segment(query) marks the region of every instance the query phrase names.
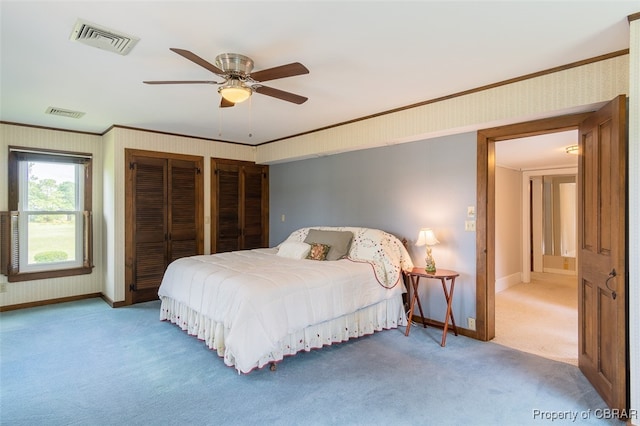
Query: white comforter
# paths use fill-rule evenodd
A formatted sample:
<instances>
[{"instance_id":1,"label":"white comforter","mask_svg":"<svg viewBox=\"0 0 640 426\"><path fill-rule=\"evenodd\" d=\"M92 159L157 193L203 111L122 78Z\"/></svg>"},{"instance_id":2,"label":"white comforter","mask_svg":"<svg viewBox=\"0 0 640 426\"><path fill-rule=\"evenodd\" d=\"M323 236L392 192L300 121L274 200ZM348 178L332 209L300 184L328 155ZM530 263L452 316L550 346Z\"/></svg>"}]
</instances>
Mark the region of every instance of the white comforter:
<instances>
[{"instance_id":1,"label":"white comforter","mask_svg":"<svg viewBox=\"0 0 640 426\"><path fill-rule=\"evenodd\" d=\"M390 289L383 287L377 279L372 264L345 259L334 261L297 260L276 256L277 249L257 249L178 259L169 265L158 293L161 299L167 298L196 312L208 321L212 321L225 328L224 349L224 360L232 359L239 372L248 372L286 336L310 325L316 324L348 314L386 299L397 297L405 290L401 283Z\"/></svg>"}]
</instances>

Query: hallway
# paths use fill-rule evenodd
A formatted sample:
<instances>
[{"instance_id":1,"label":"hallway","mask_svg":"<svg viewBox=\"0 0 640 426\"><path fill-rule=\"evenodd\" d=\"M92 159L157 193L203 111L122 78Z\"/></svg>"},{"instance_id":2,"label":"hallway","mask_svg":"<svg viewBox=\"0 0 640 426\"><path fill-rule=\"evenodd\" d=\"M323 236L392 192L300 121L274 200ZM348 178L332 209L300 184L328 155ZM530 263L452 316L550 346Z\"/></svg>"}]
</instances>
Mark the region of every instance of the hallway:
<instances>
[{"instance_id":1,"label":"hallway","mask_svg":"<svg viewBox=\"0 0 640 426\"><path fill-rule=\"evenodd\" d=\"M530 283L520 283L496 294L495 299L496 336L491 342L570 364L577 365L578 351L577 276L546 273L532 273Z\"/></svg>"}]
</instances>

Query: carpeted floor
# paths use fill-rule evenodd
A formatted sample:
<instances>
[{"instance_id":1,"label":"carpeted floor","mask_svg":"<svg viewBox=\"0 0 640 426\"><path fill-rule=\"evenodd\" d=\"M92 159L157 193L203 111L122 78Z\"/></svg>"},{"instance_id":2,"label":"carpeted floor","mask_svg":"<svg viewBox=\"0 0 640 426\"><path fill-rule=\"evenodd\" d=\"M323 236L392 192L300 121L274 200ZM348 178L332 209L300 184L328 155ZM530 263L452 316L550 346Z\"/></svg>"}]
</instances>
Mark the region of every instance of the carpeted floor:
<instances>
[{"instance_id":1,"label":"carpeted floor","mask_svg":"<svg viewBox=\"0 0 640 426\"><path fill-rule=\"evenodd\" d=\"M0 313L0 425L15 425L536 425L586 424L591 425L624 424L604 418L606 405L575 366L460 336L449 335L446 348L440 347L441 329L415 327L407 338L401 330L389 330L340 344L286 358L274 373L265 368L246 375L239 375L201 342L172 324L159 321L159 302L151 302L113 310L99 298L74 302Z\"/></svg>"},{"instance_id":2,"label":"carpeted floor","mask_svg":"<svg viewBox=\"0 0 640 426\"><path fill-rule=\"evenodd\" d=\"M492 342L526 352L577 366L578 346L577 278L573 276L547 273L532 273L531 283L520 283L496 294L495 305L496 336Z\"/></svg>"}]
</instances>

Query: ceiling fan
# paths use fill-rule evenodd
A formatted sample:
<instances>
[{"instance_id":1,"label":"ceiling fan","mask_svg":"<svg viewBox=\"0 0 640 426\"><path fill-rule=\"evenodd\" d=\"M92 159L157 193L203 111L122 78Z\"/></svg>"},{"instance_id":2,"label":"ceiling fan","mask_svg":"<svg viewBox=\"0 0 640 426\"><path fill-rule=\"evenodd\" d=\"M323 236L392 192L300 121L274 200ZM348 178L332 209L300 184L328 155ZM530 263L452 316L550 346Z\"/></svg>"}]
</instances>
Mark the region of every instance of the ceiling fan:
<instances>
[{"instance_id":1,"label":"ceiling fan","mask_svg":"<svg viewBox=\"0 0 640 426\"><path fill-rule=\"evenodd\" d=\"M174 52L214 73L224 79L220 82L216 81L196 80L188 81L144 81L145 84L213 84L222 85L217 89L221 96L220 107L231 107L246 100L255 92L297 104L303 104L308 98L292 93L262 85L261 82L310 73L308 69L302 64L297 62L266 69L252 73L254 63L252 59L244 55L232 53L224 53L217 56L214 65L193 53L187 50L175 48L169 48Z\"/></svg>"}]
</instances>

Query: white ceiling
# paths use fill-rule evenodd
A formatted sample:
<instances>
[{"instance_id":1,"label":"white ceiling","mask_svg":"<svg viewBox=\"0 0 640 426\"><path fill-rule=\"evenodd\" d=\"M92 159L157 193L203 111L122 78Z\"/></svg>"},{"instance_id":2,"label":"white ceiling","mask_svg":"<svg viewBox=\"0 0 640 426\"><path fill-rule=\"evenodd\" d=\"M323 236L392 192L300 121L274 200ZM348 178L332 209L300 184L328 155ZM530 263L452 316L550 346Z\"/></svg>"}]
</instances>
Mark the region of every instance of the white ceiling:
<instances>
[{"instance_id":1,"label":"white ceiling","mask_svg":"<svg viewBox=\"0 0 640 426\"><path fill-rule=\"evenodd\" d=\"M566 148L573 145L577 145L579 134L577 130L572 130L529 137L518 138L499 142L495 144L495 157L496 165L516 170L523 171L569 168L578 168L578 156L574 154L567 154Z\"/></svg>"},{"instance_id":2,"label":"white ceiling","mask_svg":"<svg viewBox=\"0 0 640 426\"><path fill-rule=\"evenodd\" d=\"M254 145L333 125L628 48L629 32L627 16L640 11L640 1L625 1L395 1L233 1L109 1L1 1L0 121L98 133L118 125ZM255 93L249 101L232 108L218 109L220 99L215 85L144 85L142 80L213 80L216 75L170 51L169 47L189 50L212 63L217 54L231 51L252 57L256 71L297 61L305 65L311 73L267 82L268 86L309 97L306 103L298 105ZM69 40L75 23L79 18L141 39L128 55L122 56ZM86 113L79 119L46 115L48 106Z\"/></svg>"}]
</instances>

